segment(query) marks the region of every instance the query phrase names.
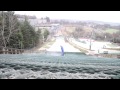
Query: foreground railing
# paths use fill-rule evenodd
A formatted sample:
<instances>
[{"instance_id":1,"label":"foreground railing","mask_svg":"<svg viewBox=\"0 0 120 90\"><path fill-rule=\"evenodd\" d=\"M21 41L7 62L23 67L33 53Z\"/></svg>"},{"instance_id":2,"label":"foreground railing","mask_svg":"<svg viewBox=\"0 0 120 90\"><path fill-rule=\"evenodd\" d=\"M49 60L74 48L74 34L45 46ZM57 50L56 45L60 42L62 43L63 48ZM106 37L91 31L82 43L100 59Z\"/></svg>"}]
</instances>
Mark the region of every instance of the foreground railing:
<instances>
[{"instance_id":1,"label":"foreground railing","mask_svg":"<svg viewBox=\"0 0 120 90\"><path fill-rule=\"evenodd\" d=\"M0 46L0 54L22 54L24 51L24 49L20 49L10 48Z\"/></svg>"}]
</instances>

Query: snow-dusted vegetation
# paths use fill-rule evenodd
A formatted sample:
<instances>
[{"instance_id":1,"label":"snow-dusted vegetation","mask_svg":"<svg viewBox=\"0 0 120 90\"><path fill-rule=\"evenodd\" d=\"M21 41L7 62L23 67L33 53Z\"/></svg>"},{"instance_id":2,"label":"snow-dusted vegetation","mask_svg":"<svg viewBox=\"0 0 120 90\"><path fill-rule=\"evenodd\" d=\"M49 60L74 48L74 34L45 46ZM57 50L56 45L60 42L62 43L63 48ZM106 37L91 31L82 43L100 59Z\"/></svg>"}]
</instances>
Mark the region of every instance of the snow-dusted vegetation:
<instances>
[{"instance_id":1,"label":"snow-dusted vegetation","mask_svg":"<svg viewBox=\"0 0 120 90\"><path fill-rule=\"evenodd\" d=\"M7 55L7 58L6 55L0 55L0 78L3 79L111 79L111 77L118 76L120 73L120 63L119 59L113 59L115 60L108 58L99 58L92 56L87 56L83 54L65 54L65 56L59 56L59 54L56 56L48 53L49 54L32 54L14 55Z\"/></svg>"}]
</instances>

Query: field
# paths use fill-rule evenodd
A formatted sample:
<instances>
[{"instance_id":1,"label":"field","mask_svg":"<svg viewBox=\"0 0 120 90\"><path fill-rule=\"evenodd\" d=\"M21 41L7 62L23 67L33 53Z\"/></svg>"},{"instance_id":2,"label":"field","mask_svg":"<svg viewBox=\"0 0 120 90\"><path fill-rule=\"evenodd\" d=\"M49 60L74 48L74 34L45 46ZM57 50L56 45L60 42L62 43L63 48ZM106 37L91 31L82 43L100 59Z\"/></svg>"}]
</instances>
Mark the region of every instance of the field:
<instances>
[{"instance_id":1,"label":"field","mask_svg":"<svg viewBox=\"0 0 120 90\"><path fill-rule=\"evenodd\" d=\"M112 34L118 32L120 30L114 29L108 29L110 28L106 29L104 33L108 33Z\"/></svg>"}]
</instances>

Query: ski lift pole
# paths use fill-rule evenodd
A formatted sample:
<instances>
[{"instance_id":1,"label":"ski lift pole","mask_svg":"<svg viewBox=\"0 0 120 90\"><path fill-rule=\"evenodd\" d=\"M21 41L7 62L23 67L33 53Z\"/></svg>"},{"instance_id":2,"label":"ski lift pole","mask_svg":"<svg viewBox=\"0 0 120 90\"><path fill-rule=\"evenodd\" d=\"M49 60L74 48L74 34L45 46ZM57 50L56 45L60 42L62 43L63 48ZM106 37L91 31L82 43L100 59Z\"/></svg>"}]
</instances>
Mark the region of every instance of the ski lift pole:
<instances>
[{"instance_id":1,"label":"ski lift pole","mask_svg":"<svg viewBox=\"0 0 120 90\"><path fill-rule=\"evenodd\" d=\"M91 50L91 44L92 32L91 33L90 41L90 45L89 49Z\"/></svg>"},{"instance_id":2,"label":"ski lift pole","mask_svg":"<svg viewBox=\"0 0 120 90\"><path fill-rule=\"evenodd\" d=\"M94 29L93 29L91 33L90 41L90 45L89 49L91 50L91 47L92 41L91 41L93 34ZM94 28L94 26L92 27Z\"/></svg>"},{"instance_id":3,"label":"ski lift pole","mask_svg":"<svg viewBox=\"0 0 120 90\"><path fill-rule=\"evenodd\" d=\"M90 40L90 51L91 49L91 38Z\"/></svg>"}]
</instances>

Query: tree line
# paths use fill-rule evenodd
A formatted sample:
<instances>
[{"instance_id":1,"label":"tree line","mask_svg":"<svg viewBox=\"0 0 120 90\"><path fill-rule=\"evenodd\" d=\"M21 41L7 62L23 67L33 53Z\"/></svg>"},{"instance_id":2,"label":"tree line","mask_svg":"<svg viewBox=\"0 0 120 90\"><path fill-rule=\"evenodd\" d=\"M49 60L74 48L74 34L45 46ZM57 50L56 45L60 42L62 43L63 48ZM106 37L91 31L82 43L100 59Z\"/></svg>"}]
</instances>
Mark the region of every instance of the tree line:
<instances>
[{"instance_id":1,"label":"tree line","mask_svg":"<svg viewBox=\"0 0 120 90\"><path fill-rule=\"evenodd\" d=\"M120 43L120 31L119 31L115 33L109 33L105 32L107 33L101 32L103 31L95 28L91 28L94 30L87 32L89 31L87 31L83 28L81 27L79 27L75 29L76 30L69 35L75 38L91 38L95 40L105 41L109 41L115 43Z\"/></svg>"},{"instance_id":2,"label":"tree line","mask_svg":"<svg viewBox=\"0 0 120 90\"><path fill-rule=\"evenodd\" d=\"M44 33L41 32L41 30L35 31L35 28L31 26L29 22L28 23L28 19L29 18L25 17L25 21L23 22L19 22L16 16L13 11L1 11L0 14L0 46L8 47L10 48L25 49L29 49L34 47L38 45L38 44L42 44L47 38L49 34L49 31L48 30L44 30Z\"/></svg>"}]
</instances>

